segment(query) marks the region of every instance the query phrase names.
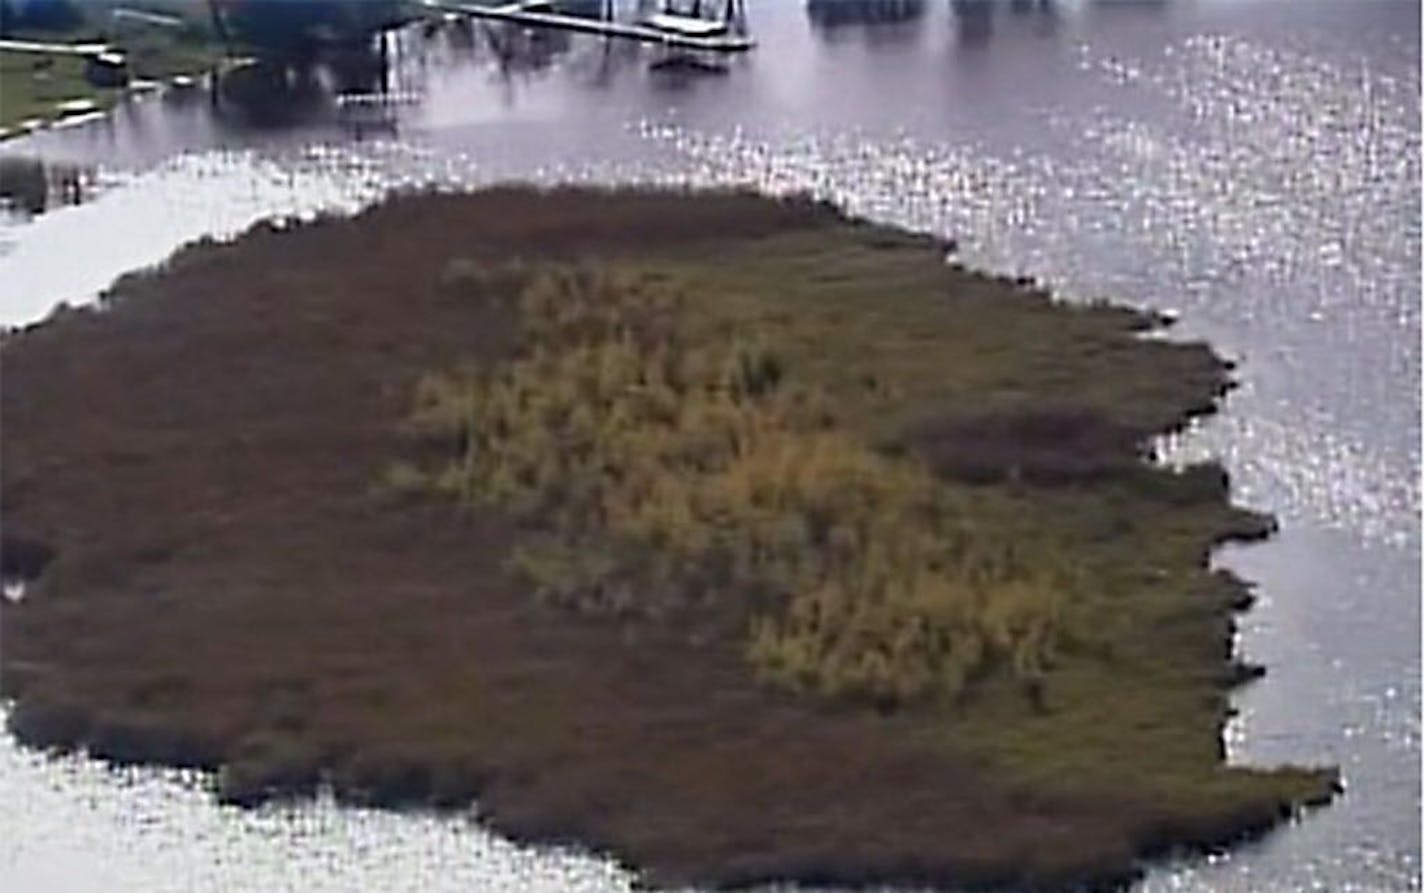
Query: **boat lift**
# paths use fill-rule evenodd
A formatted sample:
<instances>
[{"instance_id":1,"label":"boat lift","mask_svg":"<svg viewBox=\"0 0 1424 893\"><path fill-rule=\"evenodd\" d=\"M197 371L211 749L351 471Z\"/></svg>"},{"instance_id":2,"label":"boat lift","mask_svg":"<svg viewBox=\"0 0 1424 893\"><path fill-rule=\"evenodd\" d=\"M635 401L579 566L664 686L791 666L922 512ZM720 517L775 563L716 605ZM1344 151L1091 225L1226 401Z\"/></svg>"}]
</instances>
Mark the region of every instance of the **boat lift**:
<instances>
[{"instance_id":1,"label":"boat lift","mask_svg":"<svg viewBox=\"0 0 1424 893\"><path fill-rule=\"evenodd\" d=\"M420 0L420 4L432 13L508 23L531 28L545 28L628 40L678 49L724 53L746 52L756 45L741 27L744 16L743 0L722 0L723 16L719 20L700 16L701 0L694 0L693 12L675 11L667 6L634 22L621 22L611 18L612 3L604 3L604 18L593 18L554 12L548 0L522 0L497 6L483 6L455 0ZM707 0L708 7L717 0Z\"/></svg>"}]
</instances>

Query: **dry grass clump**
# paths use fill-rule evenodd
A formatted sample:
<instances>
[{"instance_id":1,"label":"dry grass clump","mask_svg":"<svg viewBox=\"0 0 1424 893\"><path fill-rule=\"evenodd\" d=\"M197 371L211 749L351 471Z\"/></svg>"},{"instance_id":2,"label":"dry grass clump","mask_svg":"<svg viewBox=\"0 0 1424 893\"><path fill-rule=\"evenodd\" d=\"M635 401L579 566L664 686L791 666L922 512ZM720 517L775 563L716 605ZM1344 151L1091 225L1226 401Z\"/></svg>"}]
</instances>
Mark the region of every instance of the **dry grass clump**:
<instances>
[{"instance_id":1,"label":"dry grass clump","mask_svg":"<svg viewBox=\"0 0 1424 893\"><path fill-rule=\"evenodd\" d=\"M612 266L481 267L462 260L446 274L481 295L516 295L526 329L523 351L507 365L427 376L419 383L412 426L427 439L453 451L426 474L428 486L469 503L493 503L537 524L547 536L515 553L515 563L544 597L585 610L652 613L719 600L752 612L748 655L766 677L800 688L894 702L931 694L954 697L975 676L999 665L1035 685L1054 655L1072 575L1054 561L1043 535L984 513L911 457L882 456L839 427L823 392L797 378L773 345L724 322L703 323L686 312L676 289ZM416 472L404 465L390 475L410 487Z\"/></svg>"}]
</instances>

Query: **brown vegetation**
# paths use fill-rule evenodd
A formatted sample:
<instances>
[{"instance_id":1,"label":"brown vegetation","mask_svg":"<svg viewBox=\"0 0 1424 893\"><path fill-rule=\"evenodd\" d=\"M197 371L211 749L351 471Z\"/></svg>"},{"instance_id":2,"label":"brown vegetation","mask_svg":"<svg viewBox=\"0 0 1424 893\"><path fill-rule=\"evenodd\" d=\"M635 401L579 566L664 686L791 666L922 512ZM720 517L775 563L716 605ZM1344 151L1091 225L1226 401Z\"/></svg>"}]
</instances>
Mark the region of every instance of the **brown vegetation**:
<instances>
[{"instance_id":1,"label":"brown vegetation","mask_svg":"<svg viewBox=\"0 0 1424 893\"><path fill-rule=\"evenodd\" d=\"M247 804L327 785L356 803L461 807L477 796L485 821L519 838L572 841L613 852L644 869L650 882L876 881L1053 886L1126 877L1138 855L1174 845L1218 845L1330 795L1330 772L1224 768L1219 733L1233 671L1230 613L1246 604L1241 582L1204 566L1214 541L1264 532L1264 520L1229 508L1220 469L1155 470L1138 462L1142 434L1176 426L1223 391L1226 370L1204 347L1135 339L1145 317L1113 307L1063 307L1017 285L946 268L928 241L848 221L821 205L729 195L516 190L399 199L356 217L184 250L161 271L120 281L100 311L72 313L2 343L4 567L43 572L0 624L0 690L16 700L11 729L33 745L84 748L111 759L214 767L220 796ZM999 659L896 664L893 672L819 673L850 628L877 653L905 607L941 603L912 587L862 612L847 568L936 566L952 582L964 574L936 552L957 529L990 567L982 608L1009 612ZM1014 670L1013 644L1047 597L1060 604L1044 650ZM712 516L728 519L744 572L718 578ZM815 516L866 525L840 566ZM800 694L848 678L883 709ZM616 484L589 471L594 456L621 469ZM657 387L615 388L657 369ZM845 470L853 499L827 483ZM956 698L901 698L938 687ZM703 442L711 431L749 448Z\"/></svg>"}]
</instances>

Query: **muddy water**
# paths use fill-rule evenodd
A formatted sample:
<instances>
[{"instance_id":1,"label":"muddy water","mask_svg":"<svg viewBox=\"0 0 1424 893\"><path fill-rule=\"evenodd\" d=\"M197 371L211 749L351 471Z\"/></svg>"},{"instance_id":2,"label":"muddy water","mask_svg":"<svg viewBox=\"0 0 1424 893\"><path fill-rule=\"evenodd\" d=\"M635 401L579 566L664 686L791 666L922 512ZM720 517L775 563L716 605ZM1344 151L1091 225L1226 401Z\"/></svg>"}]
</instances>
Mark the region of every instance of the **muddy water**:
<instances>
[{"instance_id":1,"label":"muddy water","mask_svg":"<svg viewBox=\"0 0 1424 893\"><path fill-rule=\"evenodd\" d=\"M1415 2L1325 0L883 4L875 25L808 13L802 2L752 2L758 51L719 74L654 65L655 52L478 30L402 37L390 79L403 101L356 112L331 96L332 85L361 86L360 66L305 83L253 75L218 90L154 96L99 121L5 147L92 169L93 200L0 225L0 320L14 325L43 316L57 301L86 301L122 271L158 262L186 239L236 233L256 219L354 209L397 186L465 186L500 179L752 183L764 189L812 189L876 217L955 236L975 264L1038 276L1072 297L1106 297L1179 311L1184 335L1207 338L1240 362L1242 384L1225 413L1163 447L1167 459L1220 455L1232 469L1239 500L1279 514L1283 533L1269 544L1224 552L1219 560L1259 584L1260 603L1243 620L1241 648L1271 673L1237 698L1242 715L1227 734L1234 761L1326 761L1341 764L1349 790L1337 805L1228 856L1157 865L1140 887L1152 891L1387 891L1420 889L1419 484L1420 265L1419 14ZM526 851L482 834L473 823L314 807L238 814L211 806L200 778L148 772L111 773L82 759L51 761L0 742L0 887L9 890L624 890L629 876L587 855Z\"/></svg>"}]
</instances>

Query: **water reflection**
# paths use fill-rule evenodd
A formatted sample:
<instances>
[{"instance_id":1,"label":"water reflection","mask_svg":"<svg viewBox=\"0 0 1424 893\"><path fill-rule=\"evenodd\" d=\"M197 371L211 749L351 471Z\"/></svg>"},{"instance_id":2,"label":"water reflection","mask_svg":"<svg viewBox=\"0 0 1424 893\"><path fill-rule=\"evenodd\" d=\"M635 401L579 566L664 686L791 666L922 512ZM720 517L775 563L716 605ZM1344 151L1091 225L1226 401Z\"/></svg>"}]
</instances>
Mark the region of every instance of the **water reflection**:
<instances>
[{"instance_id":1,"label":"water reflection","mask_svg":"<svg viewBox=\"0 0 1424 893\"><path fill-rule=\"evenodd\" d=\"M807 16L813 32L823 41L830 43L838 42L852 36L870 46L888 47L918 42L923 35L931 4L923 0L807 0Z\"/></svg>"},{"instance_id":2,"label":"water reflection","mask_svg":"<svg viewBox=\"0 0 1424 893\"><path fill-rule=\"evenodd\" d=\"M226 131L239 132L273 130L319 125L338 125L358 137L371 130L395 131L399 107L411 98L411 91L394 89L420 82L424 71L424 53L401 52L402 41L386 33L367 42L330 47L308 59L268 57L224 73L213 80L208 91L215 119ZM404 36L406 41L420 39L412 34Z\"/></svg>"},{"instance_id":3,"label":"water reflection","mask_svg":"<svg viewBox=\"0 0 1424 893\"><path fill-rule=\"evenodd\" d=\"M957 37L961 46L980 47L987 45L994 36L997 22L1002 17L1033 21L1041 30L1051 31L1058 18L1058 5L1056 0L974 0L950 0Z\"/></svg>"},{"instance_id":4,"label":"water reflection","mask_svg":"<svg viewBox=\"0 0 1424 893\"><path fill-rule=\"evenodd\" d=\"M478 27L498 64L500 73L506 77L545 71L553 67L557 60L569 52L575 39L569 32L527 28L513 24L483 23Z\"/></svg>"},{"instance_id":5,"label":"water reflection","mask_svg":"<svg viewBox=\"0 0 1424 893\"><path fill-rule=\"evenodd\" d=\"M927 10L926 0L807 0L807 13L813 25L818 28L832 28L844 25L870 25L895 24L923 20Z\"/></svg>"},{"instance_id":6,"label":"water reflection","mask_svg":"<svg viewBox=\"0 0 1424 893\"><path fill-rule=\"evenodd\" d=\"M0 157L0 210L31 216L56 207L79 204L89 196L93 187L93 171L79 166L47 162L39 158L13 157Z\"/></svg>"},{"instance_id":7,"label":"water reflection","mask_svg":"<svg viewBox=\"0 0 1424 893\"><path fill-rule=\"evenodd\" d=\"M257 129L282 128L333 118L335 109L334 98L313 66L264 61L236 69L217 79L212 88L212 98L217 119L233 127Z\"/></svg>"},{"instance_id":8,"label":"water reflection","mask_svg":"<svg viewBox=\"0 0 1424 893\"><path fill-rule=\"evenodd\" d=\"M1010 0L1007 7L1009 15L1021 19L1030 19L1050 25L1058 20L1059 14L1057 0Z\"/></svg>"},{"instance_id":9,"label":"water reflection","mask_svg":"<svg viewBox=\"0 0 1424 893\"><path fill-rule=\"evenodd\" d=\"M559 70L592 87L610 87L619 71L642 67L656 76L651 83L654 87L675 90L685 88L701 76L727 74L733 62L725 53L665 47L649 47L623 40L584 36L551 29L533 29L510 23L458 21L430 33L430 42L416 52L423 58L442 51L478 68L486 56L493 61L493 72L502 83L506 103L513 103L517 86ZM594 17L611 15L613 10L601 0L584 3L555 4L566 12ZM644 12L658 8L642 2L638 8Z\"/></svg>"},{"instance_id":10,"label":"water reflection","mask_svg":"<svg viewBox=\"0 0 1424 893\"><path fill-rule=\"evenodd\" d=\"M961 44L967 46L982 46L988 43L993 34L995 9L996 4L985 0L951 0L957 34Z\"/></svg>"},{"instance_id":11,"label":"water reflection","mask_svg":"<svg viewBox=\"0 0 1424 893\"><path fill-rule=\"evenodd\" d=\"M1171 0L1088 0L1087 5L1090 10L1105 12L1119 11L1124 10L1150 12L1164 12L1171 4Z\"/></svg>"}]
</instances>

